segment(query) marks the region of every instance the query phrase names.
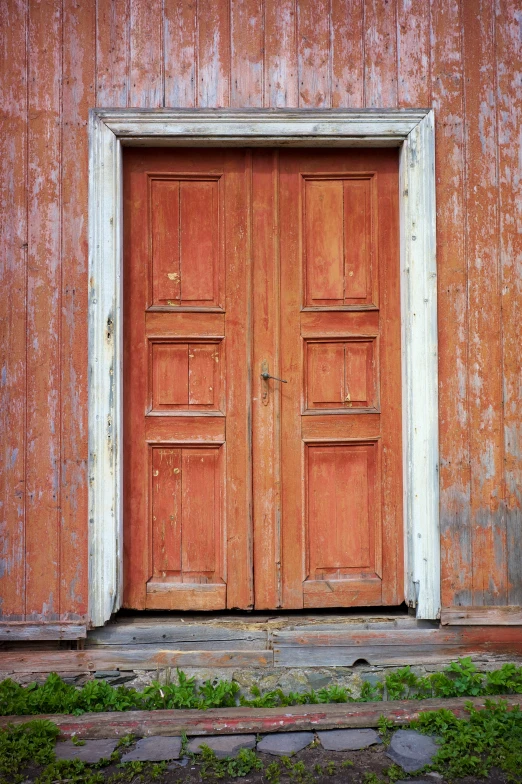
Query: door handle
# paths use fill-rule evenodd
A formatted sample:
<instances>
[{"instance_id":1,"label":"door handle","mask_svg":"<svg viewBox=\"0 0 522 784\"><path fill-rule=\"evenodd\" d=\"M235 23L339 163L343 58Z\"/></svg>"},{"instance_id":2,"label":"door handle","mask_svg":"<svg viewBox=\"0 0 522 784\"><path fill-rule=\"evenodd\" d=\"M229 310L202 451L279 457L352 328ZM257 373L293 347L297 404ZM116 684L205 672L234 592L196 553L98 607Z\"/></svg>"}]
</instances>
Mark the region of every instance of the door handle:
<instances>
[{"instance_id":1,"label":"door handle","mask_svg":"<svg viewBox=\"0 0 522 784\"><path fill-rule=\"evenodd\" d=\"M263 405L268 405L268 395L269 389L268 380L271 379L276 380L283 383L288 383L286 380L270 375L269 370L268 362L264 360L261 366L261 377L265 383L263 384L262 401Z\"/></svg>"},{"instance_id":2,"label":"door handle","mask_svg":"<svg viewBox=\"0 0 522 784\"><path fill-rule=\"evenodd\" d=\"M277 377L272 376L266 371L262 373L261 372L261 377L265 380L271 379L279 381L283 383L288 383L287 381Z\"/></svg>"}]
</instances>

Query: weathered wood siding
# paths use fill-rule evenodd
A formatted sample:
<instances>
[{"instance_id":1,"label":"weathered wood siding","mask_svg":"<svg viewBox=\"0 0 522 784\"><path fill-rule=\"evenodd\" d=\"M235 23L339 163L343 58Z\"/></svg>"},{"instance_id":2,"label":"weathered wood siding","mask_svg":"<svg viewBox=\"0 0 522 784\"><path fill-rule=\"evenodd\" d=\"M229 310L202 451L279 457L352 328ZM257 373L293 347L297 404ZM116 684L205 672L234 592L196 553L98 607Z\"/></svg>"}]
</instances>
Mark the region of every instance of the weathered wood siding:
<instances>
[{"instance_id":1,"label":"weathered wood siding","mask_svg":"<svg viewBox=\"0 0 522 784\"><path fill-rule=\"evenodd\" d=\"M522 309L522 225L520 185L522 89L521 64L522 16L518 0L199 0L8 0L0 5L1 67L1 211L2 471L0 533L0 614L6 620L56 621L82 619L87 612L87 116L89 107L434 107L436 113L440 364L441 527L444 605L522 605L522 481L520 313Z\"/></svg>"}]
</instances>

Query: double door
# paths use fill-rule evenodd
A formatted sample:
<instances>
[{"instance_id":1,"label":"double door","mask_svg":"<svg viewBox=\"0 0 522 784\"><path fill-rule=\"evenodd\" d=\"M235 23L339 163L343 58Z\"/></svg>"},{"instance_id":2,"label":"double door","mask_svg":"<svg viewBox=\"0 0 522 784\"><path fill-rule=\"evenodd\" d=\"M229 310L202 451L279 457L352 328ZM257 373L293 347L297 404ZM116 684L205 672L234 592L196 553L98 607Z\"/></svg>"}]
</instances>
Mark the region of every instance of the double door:
<instances>
[{"instance_id":1,"label":"double door","mask_svg":"<svg viewBox=\"0 0 522 784\"><path fill-rule=\"evenodd\" d=\"M398 241L398 158L396 150L146 149L133 148L124 153L124 606L136 609L211 610L254 607L258 609L392 605L403 601L400 311Z\"/></svg>"}]
</instances>

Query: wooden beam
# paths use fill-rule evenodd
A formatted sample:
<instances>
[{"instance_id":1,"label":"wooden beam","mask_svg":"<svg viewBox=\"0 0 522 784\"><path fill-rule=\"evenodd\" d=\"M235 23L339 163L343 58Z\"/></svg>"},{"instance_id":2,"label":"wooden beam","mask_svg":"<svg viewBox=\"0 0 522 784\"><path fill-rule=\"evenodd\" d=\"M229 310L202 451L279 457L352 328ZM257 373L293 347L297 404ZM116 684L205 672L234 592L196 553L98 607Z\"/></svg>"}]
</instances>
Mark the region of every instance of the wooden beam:
<instances>
[{"instance_id":1,"label":"wooden beam","mask_svg":"<svg viewBox=\"0 0 522 784\"><path fill-rule=\"evenodd\" d=\"M201 736L215 734L258 733L303 730L322 730L337 728L377 727L381 716L396 725L408 724L422 713L443 708L450 711L460 718L469 715L465 706L470 703L479 709L485 706L485 698L455 698L381 702L314 705L259 709L247 708L224 708L204 710L167 710L114 712L87 714L81 716L57 715L0 717L0 728L10 723L19 724L38 719L48 719L60 728L61 737L76 737L80 739L118 737L131 734L141 737L160 735L167 736L185 734ZM522 695L501 697L511 709L522 705Z\"/></svg>"},{"instance_id":2,"label":"wooden beam","mask_svg":"<svg viewBox=\"0 0 522 784\"><path fill-rule=\"evenodd\" d=\"M491 626L497 625L510 626L522 626L522 606L490 606L468 607L448 607L441 610L441 625L447 625L476 626L482 626L486 625Z\"/></svg>"},{"instance_id":3,"label":"wooden beam","mask_svg":"<svg viewBox=\"0 0 522 784\"><path fill-rule=\"evenodd\" d=\"M27 622L0 623L0 641L4 642L9 641L28 641L45 640L49 641L58 640L72 640L81 639L86 637L86 626L76 623L60 623L38 624Z\"/></svg>"},{"instance_id":4,"label":"wooden beam","mask_svg":"<svg viewBox=\"0 0 522 784\"><path fill-rule=\"evenodd\" d=\"M323 631L300 629L293 631L273 631L274 666L296 666L303 667L322 666L351 666L358 660L363 660L372 665L417 665L429 661L433 663L454 660L459 657L484 653L514 656L522 656L522 629L506 626L483 628L458 627L439 629L416 629L368 630L352 631L345 629Z\"/></svg>"},{"instance_id":5,"label":"wooden beam","mask_svg":"<svg viewBox=\"0 0 522 784\"><path fill-rule=\"evenodd\" d=\"M0 652L0 672L9 673L83 672L101 670L154 670L169 667L203 667L207 668L238 667L264 667L273 665L273 651L233 651L183 651L153 646L146 646L141 648L106 648L78 651L32 651Z\"/></svg>"}]
</instances>

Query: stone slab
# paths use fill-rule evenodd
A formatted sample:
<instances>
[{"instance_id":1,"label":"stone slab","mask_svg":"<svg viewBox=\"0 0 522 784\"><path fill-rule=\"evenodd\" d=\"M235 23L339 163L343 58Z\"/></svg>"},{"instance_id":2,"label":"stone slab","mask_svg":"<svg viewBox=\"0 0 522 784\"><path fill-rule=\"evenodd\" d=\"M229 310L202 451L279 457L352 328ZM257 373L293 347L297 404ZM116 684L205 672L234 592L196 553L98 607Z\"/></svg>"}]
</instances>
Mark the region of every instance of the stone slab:
<instances>
[{"instance_id":1,"label":"stone slab","mask_svg":"<svg viewBox=\"0 0 522 784\"><path fill-rule=\"evenodd\" d=\"M157 736L151 736L137 741L135 748L121 756L121 762L141 761L144 762L159 762L179 759L182 742L181 737Z\"/></svg>"},{"instance_id":2,"label":"stone slab","mask_svg":"<svg viewBox=\"0 0 522 784\"><path fill-rule=\"evenodd\" d=\"M437 744L433 738L413 730L397 730L393 735L389 746L387 750L387 756L409 773L417 771L421 769L425 766L431 764L438 750Z\"/></svg>"},{"instance_id":3,"label":"stone slab","mask_svg":"<svg viewBox=\"0 0 522 784\"><path fill-rule=\"evenodd\" d=\"M354 729L338 730L320 731L317 733L321 744L325 750L338 751L351 751L366 748L372 745L383 743L376 730L369 729Z\"/></svg>"},{"instance_id":4,"label":"stone slab","mask_svg":"<svg viewBox=\"0 0 522 784\"><path fill-rule=\"evenodd\" d=\"M276 733L265 735L261 741L257 744L257 750L263 752L278 756L290 756L300 751L310 744L314 739L314 734L311 732L286 732L282 733Z\"/></svg>"},{"instance_id":5,"label":"stone slab","mask_svg":"<svg viewBox=\"0 0 522 784\"><path fill-rule=\"evenodd\" d=\"M243 748L252 749L256 747L256 735L243 735L204 736L195 737L190 740L187 747L187 751L196 754L201 752L200 745L208 745L215 753L218 758L233 757Z\"/></svg>"},{"instance_id":6,"label":"stone slab","mask_svg":"<svg viewBox=\"0 0 522 784\"><path fill-rule=\"evenodd\" d=\"M75 745L71 740L58 743L55 747L56 758L62 760L79 760L86 763L96 763L103 759L109 758L116 748L118 744L118 739L94 739L92 740L86 740L83 745Z\"/></svg>"}]
</instances>

